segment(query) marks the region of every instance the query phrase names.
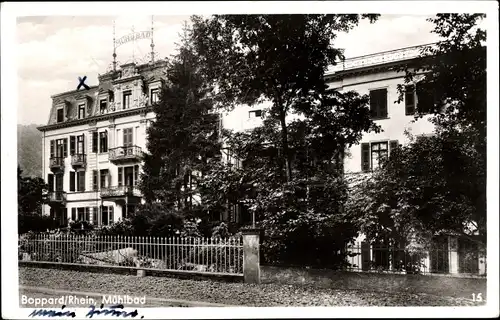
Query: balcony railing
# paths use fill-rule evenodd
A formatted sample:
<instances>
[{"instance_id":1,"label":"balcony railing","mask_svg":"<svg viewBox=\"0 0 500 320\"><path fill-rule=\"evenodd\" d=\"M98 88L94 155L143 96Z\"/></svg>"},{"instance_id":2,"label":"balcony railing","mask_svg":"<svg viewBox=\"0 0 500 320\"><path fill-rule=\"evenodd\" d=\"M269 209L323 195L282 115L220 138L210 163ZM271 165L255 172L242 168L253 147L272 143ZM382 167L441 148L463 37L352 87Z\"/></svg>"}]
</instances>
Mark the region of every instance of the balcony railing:
<instances>
[{"instance_id":1,"label":"balcony railing","mask_svg":"<svg viewBox=\"0 0 500 320\"><path fill-rule=\"evenodd\" d=\"M66 201L66 192L62 191L51 191L53 192L49 192L47 196L47 199L49 203L57 203L64 204Z\"/></svg>"},{"instance_id":2,"label":"balcony railing","mask_svg":"<svg viewBox=\"0 0 500 320\"><path fill-rule=\"evenodd\" d=\"M101 197L103 198L116 197L133 196L137 197L141 197L141 195L139 189L135 186L112 186L114 187L101 188Z\"/></svg>"},{"instance_id":3,"label":"balcony railing","mask_svg":"<svg viewBox=\"0 0 500 320\"><path fill-rule=\"evenodd\" d=\"M49 159L49 166L51 170L63 170L64 168L64 158L60 157L53 157Z\"/></svg>"},{"instance_id":4,"label":"balcony railing","mask_svg":"<svg viewBox=\"0 0 500 320\"><path fill-rule=\"evenodd\" d=\"M71 164L74 166L85 166L86 164L86 155L84 154L74 154L73 156L72 154L72 159Z\"/></svg>"},{"instance_id":5,"label":"balcony railing","mask_svg":"<svg viewBox=\"0 0 500 320\"><path fill-rule=\"evenodd\" d=\"M112 161L136 160L139 160L142 154L142 148L137 146L133 145L135 146L123 146L115 148L110 149L109 152L109 160Z\"/></svg>"},{"instance_id":6,"label":"balcony railing","mask_svg":"<svg viewBox=\"0 0 500 320\"><path fill-rule=\"evenodd\" d=\"M420 57L423 49L429 47L433 46L435 44L425 44L427 45L422 45L404 48L372 54L356 57L348 58L343 61L338 62L338 64L329 68L326 74L329 74L341 71L373 66L377 65L381 65L387 63L412 59Z\"/></svg>"}]
</instances>

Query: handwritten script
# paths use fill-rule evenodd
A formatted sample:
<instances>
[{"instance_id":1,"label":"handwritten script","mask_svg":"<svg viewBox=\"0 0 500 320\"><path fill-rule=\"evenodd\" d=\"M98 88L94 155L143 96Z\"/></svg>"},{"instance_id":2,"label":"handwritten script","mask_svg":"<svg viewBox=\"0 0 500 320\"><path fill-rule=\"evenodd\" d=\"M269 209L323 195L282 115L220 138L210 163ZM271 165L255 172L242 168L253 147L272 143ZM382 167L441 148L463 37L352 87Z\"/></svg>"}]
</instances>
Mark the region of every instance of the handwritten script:
<instances>
[{"instance_id":1,"label":"handwritten script","mask_svg":"<svg viewBox=\"0 0 500 320\"><path fill-rule=\"evenodd\" d=\"M87 318L91 318L95 315L100 315L118 317L131 318L135 318L139 315L136 308L136 310L129 312L120 309L124 309L124 306L120 304L110 306L109 308L105 309L103 304L101 304L98 310L94 305L89 306L89 310L85 317ZM67 306L63 305L60 311L56 310L42 309L37 309L32 312L28 317L35 317L39 316L44 317L76 317L75 312L71 311L63 311ZM141 316L140 319L144 319L144 316Z\"/></svg>"}]
</instances>

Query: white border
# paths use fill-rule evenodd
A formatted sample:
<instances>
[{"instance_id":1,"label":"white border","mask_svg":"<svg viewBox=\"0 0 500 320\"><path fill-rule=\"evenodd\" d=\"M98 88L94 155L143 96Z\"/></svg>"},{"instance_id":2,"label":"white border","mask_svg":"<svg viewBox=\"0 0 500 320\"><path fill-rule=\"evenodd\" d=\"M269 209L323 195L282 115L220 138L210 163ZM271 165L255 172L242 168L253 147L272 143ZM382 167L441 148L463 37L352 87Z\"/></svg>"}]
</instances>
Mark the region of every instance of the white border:
<instances>
[{"instance_id":1,"label":"white border","mask_svg":"<svg viewBox=\"0 0 500 320\"><path fill-rule=\"evenodd\" d=\"M483 12L487 14L486 24L488 32L487 48L488 60L488 187L487 195L488 221L488 305L484 307L414 307L312 308L241 308L215 309L195 308L143 309L139 312L147 318L261 318L351 317L425 317L494 317L499 315L498 286L498 193L498 102L498 4L494 1L349 1L309 2L296 2L118 2L86 3L82 2L64 3L1 3L1 42L2 80L1 93L2 185L2 274L2 318L26 318L28 314L24 309L22 313L18 306L18 273L15 244L17 240L16 225L17 197L16 146L17 100L16 43L15 39L16 17L34 15L111 15L132 14L179 15L221 13L323 13L327 12L344 13L356 13L415 14Z\"/></svg>"}]
</instances>

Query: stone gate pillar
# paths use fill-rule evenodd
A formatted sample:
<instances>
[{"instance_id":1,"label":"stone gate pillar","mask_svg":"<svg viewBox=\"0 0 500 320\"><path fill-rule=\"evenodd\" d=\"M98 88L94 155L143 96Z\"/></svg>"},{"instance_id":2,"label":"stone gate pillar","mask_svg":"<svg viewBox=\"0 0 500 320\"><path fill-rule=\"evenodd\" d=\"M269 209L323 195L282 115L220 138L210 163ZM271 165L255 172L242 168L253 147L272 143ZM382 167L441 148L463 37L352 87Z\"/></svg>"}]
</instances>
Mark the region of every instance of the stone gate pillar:
<instances>
[{"instance_id":1,"label":"stone gate pillar","mask_svg":"<svg viewBox=\"0 0 500 320\"><path fill-rule=\"evenodd\" d=\"M259 251L260 233L260 229L242 229L243 241L243 269L244 279L245 283L253 283L260 284L260 258Z\"/></svg>"}]
</instances>

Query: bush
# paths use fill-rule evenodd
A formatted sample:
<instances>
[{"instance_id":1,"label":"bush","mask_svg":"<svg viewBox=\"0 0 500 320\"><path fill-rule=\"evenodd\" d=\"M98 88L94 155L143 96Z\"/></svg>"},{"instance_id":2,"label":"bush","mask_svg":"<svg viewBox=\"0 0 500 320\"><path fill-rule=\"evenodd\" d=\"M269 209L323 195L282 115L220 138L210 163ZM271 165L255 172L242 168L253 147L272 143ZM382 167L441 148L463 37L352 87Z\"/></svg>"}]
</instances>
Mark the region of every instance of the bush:
<instances>
[{"instance_id":1,"label":"bush","mask_svg":"<svg viewBox=\"0 0 500 320\"><path fill-rule=\"evenodd\" d=\"M54 230L61 227L59 222L49 216L33 214L18 214L18 233L22 234L26 233L30 231L37 232L44 232L48 230Z\"/></svg>"}]
</instances>

